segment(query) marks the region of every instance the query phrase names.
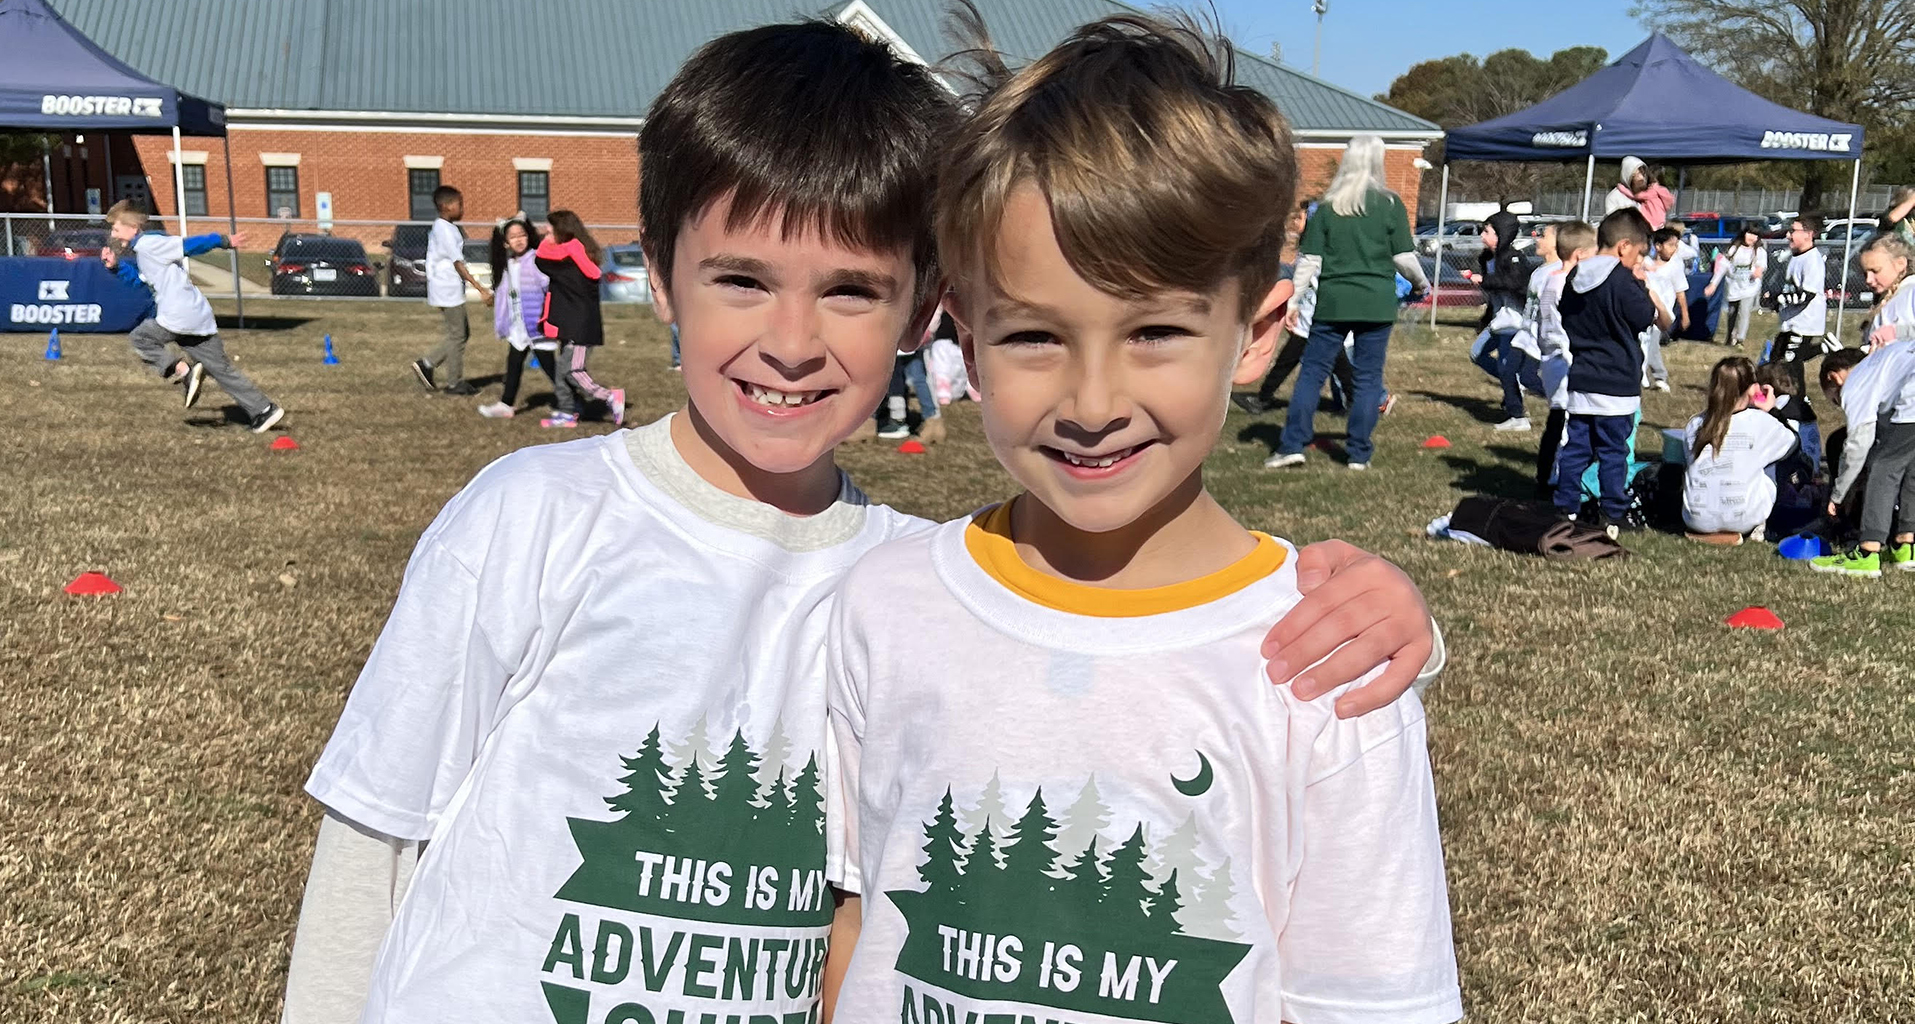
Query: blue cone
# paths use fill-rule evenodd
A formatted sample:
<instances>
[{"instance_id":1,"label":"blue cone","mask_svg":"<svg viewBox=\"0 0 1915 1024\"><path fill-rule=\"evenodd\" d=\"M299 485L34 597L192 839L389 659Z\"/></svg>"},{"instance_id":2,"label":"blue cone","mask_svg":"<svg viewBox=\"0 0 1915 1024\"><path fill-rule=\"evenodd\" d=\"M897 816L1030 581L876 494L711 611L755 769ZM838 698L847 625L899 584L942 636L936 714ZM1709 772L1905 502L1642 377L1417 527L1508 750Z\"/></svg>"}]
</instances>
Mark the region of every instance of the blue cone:
<instances>
[{"instance_id":1,"label":"blue cone","mask_svg":"<svg viewBox=\"0 0 1915 1024\"><path fill-rule=\"evenodd\" d=\"M1793 560L1808 560L1825 554L1823 541L1818 536L1804 533L1784 538L1778 545L1778 554L1785 558Z\"/></svg>"},{"instance_id":2,"label":"blue cone","mask_svg":"<svg viewBox=\"0 0 1915 1024\"><path fill-rule=\"evenodd\" d=\"M50 334L44 357L47 360L60 360L62 356L62 350L58 331L55 327Z\"/></svg>"},{"instance_id":3,"label":"blue cone","mask_svg":"<svg viewBox=\"0 0 1915 1024\"><path fill-rule=\"evenodd\" d=\"M324 357L322 361L324 365L338 365L340 361L334 351L332 340L328 332L324 337Z\"/></svg>"}]
</instances>

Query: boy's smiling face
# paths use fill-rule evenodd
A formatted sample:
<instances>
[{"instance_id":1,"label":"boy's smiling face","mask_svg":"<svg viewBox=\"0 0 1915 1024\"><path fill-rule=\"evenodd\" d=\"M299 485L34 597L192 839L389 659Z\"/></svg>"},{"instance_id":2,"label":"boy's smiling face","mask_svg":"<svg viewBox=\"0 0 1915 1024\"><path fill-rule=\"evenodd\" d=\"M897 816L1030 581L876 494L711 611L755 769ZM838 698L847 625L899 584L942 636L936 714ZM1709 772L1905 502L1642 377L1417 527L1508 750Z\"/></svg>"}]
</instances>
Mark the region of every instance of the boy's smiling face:
<instances>
[{"instance_id":1,"label":"boy's smiling face","mask_svg":"<svg viewBox=\"0 0 1915 1024\"><path fill-rule=\"evenodd\" d=\"M995 242L996 281L956 281L952 310L981 400L986 437L999 461L1032 496L1077 530L1099 534L1128 526L1174 495L1188 493L1224 422L1231 385L1257 382L1268 365L1280 321L1275 302L1261 303L1253 325L1242 322L1239 284L1232 279L1206 293L1163 292L1135 301L1113 296L1088 283L1071 267L1056 241L1047 200L1028 184L1009 197Z\"/></svg>"},{"instance_id":2,"label":"boy's smiling face","mask_svg":"<svg viewBox=\"0 0 1915 1024\"><path fill-rule=\"evenodd\" d=\"M654 295L658 314L679 327L683 375L693 414L734 455L762 473L783 475L811 469L873 412L887 390L898 347L929 314L929 303L915 303L915 268L909 251L883 253L853 249L808 230L785 237L776 215L735 231L726 226L730 200L721 200L685 224L677 238L669 284Z\"/></svg>"}]
</instances>

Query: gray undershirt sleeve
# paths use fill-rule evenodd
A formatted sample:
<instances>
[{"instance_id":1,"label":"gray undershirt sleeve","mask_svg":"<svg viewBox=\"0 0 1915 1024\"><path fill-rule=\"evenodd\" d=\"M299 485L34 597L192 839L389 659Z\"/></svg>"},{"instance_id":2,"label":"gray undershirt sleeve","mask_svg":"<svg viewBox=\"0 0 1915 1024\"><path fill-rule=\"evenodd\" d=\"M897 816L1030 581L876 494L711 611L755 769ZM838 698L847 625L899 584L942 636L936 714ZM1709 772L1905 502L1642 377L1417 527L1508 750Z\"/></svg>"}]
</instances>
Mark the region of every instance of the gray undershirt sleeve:
<instances>
[{"instance_id":1,"label":"gray undershirt sleeve","mask_svg":"<svg viewBox=\"0 0 1915 1024\"><path fill-rule=\"evenodd\" d=\"M322 819L301 907L288 974L281 1024L354 1024L359 1020L368 992L374 960L412 877L423 843L387 837L365 829L329 811Z\"/></svg>"}]
</instances>

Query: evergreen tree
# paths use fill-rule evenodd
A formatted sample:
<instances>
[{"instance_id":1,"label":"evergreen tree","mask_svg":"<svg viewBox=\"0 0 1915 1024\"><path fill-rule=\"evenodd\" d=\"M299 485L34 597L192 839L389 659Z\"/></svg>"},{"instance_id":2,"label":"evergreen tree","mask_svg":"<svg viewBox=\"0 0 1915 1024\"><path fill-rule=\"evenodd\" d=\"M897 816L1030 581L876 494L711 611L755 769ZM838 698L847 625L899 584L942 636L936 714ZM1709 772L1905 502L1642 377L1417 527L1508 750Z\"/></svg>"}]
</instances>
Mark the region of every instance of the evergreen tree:
<instances>
[{"instance_id":1,"label":"evergreen tree","mask_svg":"<svg viewBox=\"0 0 1915 1024\"><path fill-rule=\"evenodd\" d=\"M962 881L958 862L965 854L963 832L957 825L951 792L948 788L933 820L925 826L926 844L921 848L928 858L920 868L920 876L929 885L928 892L948 892L956 890Z\"/></svg>"},{"instance_id":2,"label":"evergreen tree","mask_svg":"<svg viewBox=\"0 0 1915 1024\"><path fill-rule=\"evenodd\" d=\"M1202 864L1196 853L1199 837L1193 813L1159 845L1152 859L1152 871L1153 879L1160 882L1172 873L1180 873L1187 886L1200 871Z\"/></svg>"},{"instance_id":3,"label":"evergreen tree","mask_svg":"<svg viewBox=\"0 0 1915 1024\"><path fill-rule=\"evenodd\" d=\"M1230 905L1235 896L1230 860L1226 859L1218 869L1206 879L1194 895L1191 902L1177 917L1184 934L1226 941L1234 940L1240 937L1240 932L1231 925L1234 913Z\"/></svg>"},{"instance_id":4,"label":"evergreen tree","mask_svg":"<svg viewBox=\"0 0 1915 1024\"><path fill-rule=\"evenodd\" d=\"M817 758L813 753L793 782L792 808L789 823L803 835L822 835L823 811L823 802Z\"/></svg>"},{"instance_id":5,"label":"evergreen tree","mask_svg":"<svg viewBox=\"0 0 1915 1024\"><path fill-rule=\"evenodd\" d=\"M786 777L785 770L781 767L766 797L765 819L782 824L789 822L793 808L791 787Z\"/></svg>"},{"instance_id":6,"label":"evergreen tree","mask_svg":"<svg viewBox=\"0 0 1915 1024\"><path fill-rule=\"evenodd\" d=\"M1003 883L1002 863L998 855L990 819L985 819L973 844L965 865L963 893L965 902L974 905L995 905Z\"/></svg>"},{"instance_id":7,"label":"evergreen tree","mask_svg":"<svg viewBox=\"0 0 1915 1024\"><path fill-rule=\"evenodd\" d=\"M978 804L965 815L967 826L967 837L974 837L988 820L1001 822L1009 819L1003 802L1001 780L995 771L980 795Z\"/></svg>"},{"instance_id":8,"label":"evergreen tree","mask_svg":"<svg viewBox=\"0 0 1915 1024\"><path fill-rule=\"evenodd\" d=\"M655 725L632 758L620 758L628 773L619 780L627 791L606 800L612 809L625 815L625 819L637 823L654 823L663 819L667 809L665 794L671 783L671 770L662 753L659 728Z\"/></svg>"},{"instance_id":9,"label":"evergreen tree","mask_svg":"<svg viewBox=\"0 0 1915 1024\"><path fill-rule=\"evenodd\" d=\"M725 813L747 821L751 816L747 809L756 796L758 786L755 773L759 758L746 742L741 730L737 730L719 764L722 773L717 778L713 787L715 800Z\"/></svg>"},{"instance_id":10,"label":"evergreen tree","mask_svg":"<svg viewBox=\"0 0 1915 1024\"><path fill-rule=\"evenodd\" d=\"M775 723L773 731L765 746L763 758L757 773L760 786L768 790L779 775L788 770L788 762L792 752L792 747L780 717ZM770 796L767 792L762 799L769 801Z\"/></svg>"},{"instance_id":11,"label":"evergreen tree","mask_svg":"<svg viewBox=\"0 0 1915 1024\"><path fill-rule=\"evenodd\" d=\"M698 759L694 757L685 764L673 796L672 804L674 812L683 812L696 801L710 802L712 796L710 788Z\"/></svg>"},{"instance_id":12,"label":"evergreen tree","mask_svg":"<svg viewBox=\"0 0 1915 1024\"><path fill-rule=\"evenodd\" d=\"M1100 862L1097 838L1094 834L1089 843L1070 867L1067 875L1059 881L1055 889L1059 902L1068 914L1081 915L1084 920L1097 921L1106 877Z\"/></svg>"},{"instance_id":13,"label":"evergreen tree","mask_svg":"<svg viewBox=\"0 0 1915 1024\"><path fill-rule=\"evenodd\" d=\"M1092 845L1101 839L1101 831L1109 826L1112 812L1103 802L1093 775L1087 781L1077 798L1063 814L1054 843L1055 848L1062 851L1073 851ZM1062 876L1060 867L1056 873Z\"/></svg>"},{"instance_id":14,"label":"evergreen tree","mask_svg":"<svg viewBox=\"0 0 1915 1024\"><path fill-rule=\"evenodd\" d=\"M1133 927L1144 923L1147 919L1143 907L1154 896L1148 885L1148 873L1144 867L1147 856L1144 828L1141 822L1130 837L1110 855L1100 901L1104 908L1106 920L1116 927Z\"/></svg>"},{"instance_id":15,"label":"evergreen tree","mask_svg":"<svg viewBox=\"0 0 1915 1024\"><path fill-rule=\"evenodd\" d=\"M707 737L707 717L701 715L687 736L686 740L672 752L677 764L682 768L694 760L698 763L702 774L709 771L715 761Z\"/></svg>"},{"instance_id":16,"label":"evergreen tree","mask_svg":"<svg viewBox=\"0 0 1915 1024\"><path fill-rule=\"evenodd\" d=\"M1005 848L1003 858L1007 879L1011 881L1015 891L1027 897L1034 897L1053 888L1044 878L1051 874L1059 858L1057 853L1049 844L1054 839L1057 827L1044 804L1040 787L1033 796L1023 816L1017 822L1014 829L1015 843Z\"/></svg>"},{"instance_id":17,"label":"evergreen tree","mask_svg":"<svg viewBox=\"0 0 1915 1024\"><path fill-rule=\"evenodd\" d=\"M1175 916L1184 908L1177 884L1178 873L1173 869L1168 877L1164 880L1150 906L1150 920L1153 932L1167 936L1178 931L1179 923Z\"/></svg>"}]
</instances>

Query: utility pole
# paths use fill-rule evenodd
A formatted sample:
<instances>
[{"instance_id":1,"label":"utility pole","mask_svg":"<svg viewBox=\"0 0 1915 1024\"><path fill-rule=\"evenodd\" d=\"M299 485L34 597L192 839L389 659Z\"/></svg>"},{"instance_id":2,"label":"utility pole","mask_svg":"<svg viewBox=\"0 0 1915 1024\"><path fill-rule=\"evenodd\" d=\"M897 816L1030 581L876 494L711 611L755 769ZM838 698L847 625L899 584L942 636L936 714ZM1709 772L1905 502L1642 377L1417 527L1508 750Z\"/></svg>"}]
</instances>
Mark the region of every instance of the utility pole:
<instances>
[{"instance_id":1,"label":"utility pole","mask_svg":"<svg viewBox=\"0 0 1915 1024\"><path fill-rule=\"evenodd\" d=\"M1312 73L1313 77L1321 77L1321 58L1323 31L1323 20L1329 8L1329 0L1313 0L1312 9L1316 16L1317 20Z\"/></svg>"}]
</instances>

